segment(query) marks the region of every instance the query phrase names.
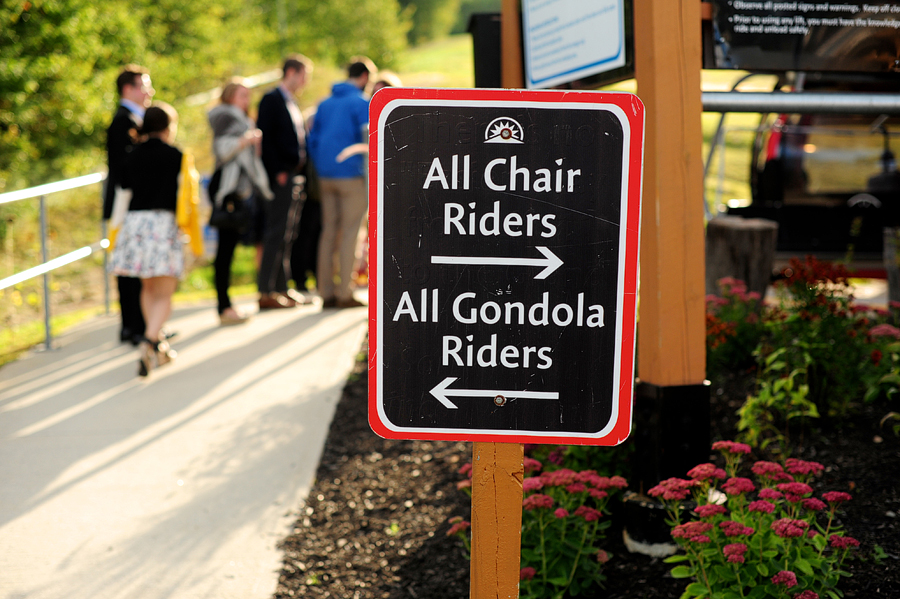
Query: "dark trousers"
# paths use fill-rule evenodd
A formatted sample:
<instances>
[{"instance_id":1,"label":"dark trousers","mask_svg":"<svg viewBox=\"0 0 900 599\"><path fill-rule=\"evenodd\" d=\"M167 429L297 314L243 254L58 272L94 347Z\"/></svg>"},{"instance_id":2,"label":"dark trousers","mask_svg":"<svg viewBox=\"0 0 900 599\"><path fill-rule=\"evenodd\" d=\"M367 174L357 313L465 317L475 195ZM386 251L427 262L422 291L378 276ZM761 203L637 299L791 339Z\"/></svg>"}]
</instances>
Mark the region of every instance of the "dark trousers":
<instances>
[{"instance_id":1,"label":"dark trousers","mask_svg":"<svg viewBox=\"0 0 900 599\"><path fill-rule=\"evenodd\" d=\"M297 176L297 182L290 181L284 186L274 185L272 190L275 195L266 208L266 224L263 240L263 250L257 277L257 284L260 294L276 292L284 293L288 290L287 282L291 277L291 263L292 247L296 237L298 224L304 200L302 178ZM270 175L270 181L275 181L275 177Z\"/></svg>"},{"instance_id":2,"label":"dark trousers","mask_svg":"<svg viewBox=\"0 0 900 599\"><path fill-rule=\"evenodd\" d=\"M236 246L242 234L236 229L219 229L217 251L214 263L215 281L218 299L218 312L220 316L231 304L228 294L231 278L231 269Z\"/></svg>"},{"instance_id":3,"label":"dark trousers","mask_svg":"<svg viewBox=\"0 0 900 599\"><path fill-rule=\"evenodd\" d=\"M130 331L132 336L138 335L143 337L146 327L140 304L140 300L142 285L140 278L117 276L117 282L122 322L122 330L126 332Z\"/></svg>"},{"instance_id":4,"label":"dark trousers","mask_svg":"<svg viewBox=\"0 0 900 599\"><path fill-rule=\"evenodd\" d=\"M308 197L304 203L298 229L298 235L292 249L291 260L291 273L297 289L302 290L306 289L306 277L308 272L316 273L319 240L321 229L321 203Z\"/></svg>"}]
</instances>

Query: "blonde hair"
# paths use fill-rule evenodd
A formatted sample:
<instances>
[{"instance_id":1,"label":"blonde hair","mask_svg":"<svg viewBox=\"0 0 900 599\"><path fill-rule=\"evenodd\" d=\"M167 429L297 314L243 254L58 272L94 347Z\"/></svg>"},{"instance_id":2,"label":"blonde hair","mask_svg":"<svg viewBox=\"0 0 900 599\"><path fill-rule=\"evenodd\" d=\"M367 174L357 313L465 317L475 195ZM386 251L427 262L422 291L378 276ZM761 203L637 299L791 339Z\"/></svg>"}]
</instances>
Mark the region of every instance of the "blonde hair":
<instances>
[{"instance_id":1,"label":"blonde hair","mask_svg":"<svg viewBox=\"0 0 900 599\"><path fill-rule=\"evenodd\" d=\"M233 77L223 86L220 98L221 103L226 104L232 104L235 96L239 88L243 87L249 89L244 78L240 77Z\"/></svg>"}]
</instances>

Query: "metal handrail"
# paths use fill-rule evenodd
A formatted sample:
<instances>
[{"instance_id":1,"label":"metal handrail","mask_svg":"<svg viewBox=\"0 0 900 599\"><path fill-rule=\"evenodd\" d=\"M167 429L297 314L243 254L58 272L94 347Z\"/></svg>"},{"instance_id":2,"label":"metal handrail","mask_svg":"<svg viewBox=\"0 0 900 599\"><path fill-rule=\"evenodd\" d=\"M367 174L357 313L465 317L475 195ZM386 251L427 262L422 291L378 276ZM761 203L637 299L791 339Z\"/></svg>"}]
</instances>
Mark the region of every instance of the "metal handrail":
<instances>
[{"instance_id":1,"label":"metal handrail","mask_svg":"<svg viewBox=\"0 0 900 599\"><path fill-rule=\"evenodd\" d=\"M107 176L105 172L92 174L16 191L0 194L0 205L27 199L40 198L40 219L42 264L0 280L0 290L7 288L43 274L45 343L45 348L49 350L52 346L49 272L86 257L109 246L104 223L101 233L101 240L48 261L46 201L46 196L50 194L84 187L104 181ZM106 313L110 311L110 294L108 278L104 276L104 297ZM106 269L106 258L104 254L104 273Z\"/></svg>"}]
</instances>

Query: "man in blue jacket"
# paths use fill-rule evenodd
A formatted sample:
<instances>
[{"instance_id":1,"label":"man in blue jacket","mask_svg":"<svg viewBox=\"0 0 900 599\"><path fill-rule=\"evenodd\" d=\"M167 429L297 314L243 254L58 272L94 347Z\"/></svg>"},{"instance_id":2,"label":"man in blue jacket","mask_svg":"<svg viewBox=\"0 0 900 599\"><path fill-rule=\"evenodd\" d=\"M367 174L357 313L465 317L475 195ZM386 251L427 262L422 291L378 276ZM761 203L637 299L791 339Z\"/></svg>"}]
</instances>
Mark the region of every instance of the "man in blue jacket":
<instances>
[{"instance_id":1,"label":"man in blue jacket","mask_svg":"<svg viewBox=\"0 0 900 599\"><path fill-rule=\"evenodd\" d=\"M323 300L323 308L335 307L344 308L364 305L352 296L352 273L356 258L358 234L367 208L366 182L363 156L355 155L339 163L337 158L339 153L349 146L363 142L368 136L368 101L363 92L376 69L369 59L359 58L348 66L348 79L333 86L331 96L321 103L317 110L309 137L309 151L318 172L322 211L322 229L319 246L317 273L318 290ZM338 257L339 284L335 286L335 253Z\"/></svg>"}]
</instances>

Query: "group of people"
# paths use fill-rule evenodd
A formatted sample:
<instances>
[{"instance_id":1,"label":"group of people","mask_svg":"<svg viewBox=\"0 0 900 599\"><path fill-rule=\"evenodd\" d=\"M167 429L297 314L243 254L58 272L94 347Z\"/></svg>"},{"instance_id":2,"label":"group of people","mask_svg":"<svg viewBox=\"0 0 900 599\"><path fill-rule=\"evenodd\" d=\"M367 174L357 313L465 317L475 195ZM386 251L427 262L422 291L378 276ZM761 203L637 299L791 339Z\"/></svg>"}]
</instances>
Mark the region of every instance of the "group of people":
<instances>
[{"instance_id":1,"label":"group of people","mask_svg":"<svg viewBox=\"0 0 900 599\"><path fill-rule=\"evenodd\" d=\"M376 81L376 69L368 58L355 58L347 68L347 80L333 85L330 96L305 118L297 102L313 70L312 62L300 54L285 59L280 84L261 98L255 123L250 116L251 92L244 80L232 79L222 89L220 103L208 113L216 166L209 200L220 210L234 200L249 208L246 227L220 225L214 269L221 325L241 324L249 318L232 306L228 292L235 249L240 240L257 245L258 310L285 309L314 302L306 288L307 271L313 270L322 308L347 308L365 305L353 296L353 274L359 257L360 239L367 208L365 146L368 136L368 91L400 84L391 73ZM184 188L192 176L192 161L173 145L177 127L177 115L170 105L152 101L154 92L147 69L128 65L116 80L120 103L107 133L109 172L104 193L104 219L109 220L114 243L109 269L117 278L122 320L120 339L140 346L139 375L144 376L176 356L166 340L172 335L163 327L171 312L171 299L185 266L182 243Z\"/></svg>"}]
</instances>

